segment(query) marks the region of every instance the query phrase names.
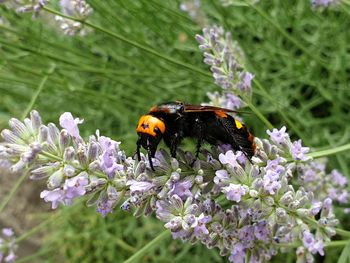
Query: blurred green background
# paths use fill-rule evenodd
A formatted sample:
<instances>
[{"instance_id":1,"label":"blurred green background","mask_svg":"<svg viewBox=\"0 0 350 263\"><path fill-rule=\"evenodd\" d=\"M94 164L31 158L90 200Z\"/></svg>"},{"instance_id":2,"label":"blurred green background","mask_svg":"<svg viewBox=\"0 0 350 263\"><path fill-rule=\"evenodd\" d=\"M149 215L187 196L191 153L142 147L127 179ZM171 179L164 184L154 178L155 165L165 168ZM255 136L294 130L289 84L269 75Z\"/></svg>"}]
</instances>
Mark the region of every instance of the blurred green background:
<instances>
[{"instance_id":1,"label":"blurred green background","mask_svg":"<svg viewBox=\"0 0 350 263\"><path fill-rule=\"evenodd\" d=\"M194 36L200 33L202 28L185 13L180 10L181 1L159 0L88 0L94 12L88 20L106 30L122 36L127 40L137 42L142 48L138 48L99 30L90 29L86 36L65 36L58 27L51 13L43 11L38 18L33 20L31 14L20 14L0 4L0 130L6 127L10 117L21 118L43 79L48 78L34 105L41 114L45 122L57 122L61 112L70 111L75 116L86 119L81 129L84 136L94 133L98 129L105 135L122 142L122 147L129 155L134 152L136 138L135 127L140 115L145 113L153 105L164 101L179 100L191 103L207 101L206 92L220 90L213 82L209 69L202 61L202 52L198 49ZM324 10L313 10L308 0L294 1L262 1L254 6L245 5L223 6L220 1L203 1L200 9L208 18L209 23L223 26L225 30L230 31L245 53L247 69L253 73L263 88L253 85L253 101L257 108L278 128L291 122L295 129L289 129L294 140L302 137L303 143L315 149L334 147L349 142L350 130L349 119L350 93L350 7L341 4L335 8ZM61 209L58 219L46 229L34 248L24 254L40 253L25 261L33 262L123 262L164 230L162 223L153 218L135 218L122 211L104 218L82 204L78 204L73 207ZM155 248L152 253L142 258L142 262L227 262L227 258L221 258L216 250L207 250L204 246L184 244L169 237ZM253 114L245 114L244 121L258 137L266 137L266 126ZM330 168L337 168L348 176L350 154L340 153L330 159ZM32 212L31 220L36 223L51 215L49 206L34 196L30 206L42 206L42 213ZM332 255L340 251L332 250L323 261L332 262ZM38 191L33 193L39 195L39 189L34 181L28 183ZM291 263L294 259L293 252L286 257ZM49 7L58 8L56 0ZM55 70L47 77L49 71L53 66ZM169 57L178 63L167 61ZM5 194L8 189L0 188Z\"/></svg>"}]
</instances>

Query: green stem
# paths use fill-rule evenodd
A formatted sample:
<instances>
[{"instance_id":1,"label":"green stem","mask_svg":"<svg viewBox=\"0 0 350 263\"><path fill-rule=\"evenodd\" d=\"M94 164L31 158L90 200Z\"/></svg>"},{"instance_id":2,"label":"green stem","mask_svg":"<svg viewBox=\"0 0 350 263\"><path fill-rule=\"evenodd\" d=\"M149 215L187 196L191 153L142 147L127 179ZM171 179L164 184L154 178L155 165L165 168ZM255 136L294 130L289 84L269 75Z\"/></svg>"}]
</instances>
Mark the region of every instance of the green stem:
<instances>
[{"instance_id":1,"label":"green stem","mask_svg":"<svg viewBox=\"0 0 350 263\"><path fill-rule=\"evenodd\" d=\"M344 230L339 228L335 228L337 234L341 236L350 238L350 231Z\"/></svg>"},{"instance_id":2,"label":"green stem","mask_svg":"<svg viewBox=\"0 0 350 263\"><path fill-rule=\"evenodd\" d=\"M330 248L331 247L335 247L344 246L350 241L348 240L335 240L337 241L332 241L326 242L325 246Z\"/></svg>"},{"instance_id":3,"label":"green stem","mask_svg":"<svg viewBox=\"0 0 350 263\"><path fill-rule=\"evenodd\" d=\"M116 239L115 241L117 245L118 245L123 249L132 253L136 253L135 252L136 249L128 244L124 241L121 239Z\"/></svg>"},{"instance_id":4,"label":"green stem","mask_svg":"<svg viewBox=\"0 0 350 263\"><path fill-rule=\"evenodd\" d=\"M54 71L55 67L56 67L54 63L50 68L47 73L41 81L36 91L33 95L27 107L23 113L22 116L22 120L27 117L27 116L32 109L39 95L43 89L47 80L48 80L49 75L51 75Z\"/></svg>"},{"instance_id":5,"label":"green stem","mask_svg":"<svg viewBox=\"0 0 350 263\"><path fill-rule=\"evenodd\" d=\"M53 160L56 161L62 162L63 160L61 157L57 156L45 151L41 152L40 155L41 155L48 158Z\"/></svg>"},{"instance_id":6,"label":"green stem","mask_svg":"<svg viewBox=\"0 0 350 263\"><path fill-rule=\"evenodd\" d=\"M350 150L350 143L337 147L328 149L319 151L317 151L307 154L307 156L314 158L318 158L332 155L345 151Z\"/></svg>"},{"instance_id":7,"label":"green stem","mask_svg":"<svg viewBox=\"0 0 350 263\"><path fill-rule=\"evenodd\" d=\"M278 24L277 22L270 18L270 16L262 9L253 4L248 0L243 0L252 8L262 17L278 30L283 36L301 50L309 57L320 64L321 65L326 68L329 69L327 62L317 56L312 52L310 51L304 46L296 39L293 37Z\"/></svg>"},{"instance_id":8,"label":"green stem","mask_svg":"<svg viewBox=\"0 0 350 263\"><path fill-rule=\"evenodd\" d=\"M26 178L28 174L27 172L23 172L23 173L17 180L6 197L3 199L0 205L0 214L14 195L22 183Z\"/></svg>"},{"instance_id":9,"label":"green stem","mask_svg":"<svg viewBox=\"0 0 350 263\"><path fill-rule=\"evenodd\" d=\"M59 213L57 213L55 214L39 224L27 232L20 236L15 239L15 242L18 243L26 239L34 234L50 223L52 221L58 217Z\"/></svg>"},{"instance_id":10,"label":"green stem","mask_svg":"<svg viewBox=\"0 0 350 263\"><path fill-rule=\"evenodd\" d=\"M270 121L251 103L246 100L244 101L247 105L257 116L270 130L274 128Z\"/></svg>"},{"instance_id":11,"label":"green stem","mask_svg":"<svg viewBox=\"0 0 350 263\"><path fill-rule=\"evenodd\" d=\"M182 62L164 54L162 54L153 49L143 45L116 33L103 28L90 22L63 14L57 11L44 6L43 9L44 10L48 12L67 19L79 22L87 26L96 30L104 33L112 37L137 48L158 57L173 64L181 66L190 70L211 78L211 74L190 64Z\"/></svg>"},{"instance_id":12,"label":"green stem","mask_svg":"<svg viewBox=\"0 0 350 263\"><path fill-rule=\"evenodd\" d=\"M35 260L33 260L43 255L47 254L51 252L52 254L53 250L51 249L46 249L44 250L40 250L37 252L33 254L20 258L15 261L17 263L30 262L38 262Z\"/></svg>"},{"instance_id":13,"label":"green stem","mask_svg":"<svg viewBox=\"0 0 350 263\"><path fill-rule=\"evenodd\" d=\"M170 231L166 230L161 233L155 238L151 241L145 246L138 251L138 252L134 254L123 263L141 262L140 258L150 251L167 237L169 236L169 232Z\"/></svg>"},{"instance_id":14,"label":"green stem","mask_svg":"<svg viewBox=\"0 0 350 263\"><path fill-rule=\"evenodd\" d=\"M45 151L42 151L39 155L39 156L43 156L49 159L51 159L51 161L55 161L62 162L64 165L64 161L63 158L50 153ZM107 178L107 175L101 172L93 171L92 173L102 178ZM81 171L87 171L87 169L83 168L79 166L75 168L79 169Z\"/></svg>"},{"instance_id":15,"label":"green stem","mask_svg":"<svg viewBox=\"0 0 350 263\"><path fill-rule=\"evenodd\" d=\"M278 103L267 91L258 80L254 78L253 81L254 83L257 87L272 104L273 105L274 105L277 111L291 129L295 132L298 137L302 139L304 143L308 144L306 139L304 138L303 134L290 118L286 115L284 111L280 109ZM274 128L272 127L273 128L268 128L270 129Z\"/></svg>"}]
</instances>

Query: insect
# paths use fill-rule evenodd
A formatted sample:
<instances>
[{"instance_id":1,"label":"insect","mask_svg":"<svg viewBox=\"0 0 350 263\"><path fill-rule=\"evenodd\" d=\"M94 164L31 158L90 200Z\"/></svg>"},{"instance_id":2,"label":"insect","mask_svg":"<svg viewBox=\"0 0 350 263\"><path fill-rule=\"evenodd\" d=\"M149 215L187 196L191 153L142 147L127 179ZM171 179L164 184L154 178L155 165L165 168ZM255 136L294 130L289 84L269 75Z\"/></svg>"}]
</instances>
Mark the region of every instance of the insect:
<instances>
[{"instance_id":1,"label":"insect","mask_svg":"<svg viewBox=\"0 0 350 263\"><path fill-rule=\"evenodd\" d=\"M140 152L141 147L147 150L150 166L153 171L154 169L152 159L155 155L158 145L162 139L170 149L171 156L175 158L178 145L179 145L183 138L188 137L197 139L196 150L196 158L198 157L202 144L205 141L213 145L226 144L230 144L235 151L242 151L250 161L255 152L255 148L254 137L244 124L228 114L236 111L217 107L185 104L179 101L174 101L157 105L151 108L148 114L141 116L136 129L139 137L137 141L137 156L139 160L141 159Z\"/></svg>"}]
</instances>

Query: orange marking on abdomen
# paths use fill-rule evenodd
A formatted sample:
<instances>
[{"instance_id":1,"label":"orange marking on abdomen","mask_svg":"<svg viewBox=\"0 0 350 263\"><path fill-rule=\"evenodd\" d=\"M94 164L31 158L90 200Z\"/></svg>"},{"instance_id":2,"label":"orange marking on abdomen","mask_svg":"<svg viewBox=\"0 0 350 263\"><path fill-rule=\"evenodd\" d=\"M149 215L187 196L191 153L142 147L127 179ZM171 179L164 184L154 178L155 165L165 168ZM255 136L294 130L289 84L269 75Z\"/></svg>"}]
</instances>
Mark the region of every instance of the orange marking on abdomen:
<instances>
[{"instance_id":1,"label":"orange marking on abdomen","mask_svg":"<svg viewBox=\"0 0 350 263\"><path fill-rule=\"evenodd\" d=\"M254 138L255 138L253 134L249 132L248 141L252 143L252 148L255 154L256 147L256 144L254 140Z\"/></svg>"},{"instance_id":2,"label":"orange marking on abdomen","mask_svg":"<svg viewBox=\"0 0 350 263\"><path fill-rule=\"evenodd\" d=\"M220 117L227 118L228 116L224 111L216 110L218 111L214 111L216 115Z\"/></svg>"}]
</instances>

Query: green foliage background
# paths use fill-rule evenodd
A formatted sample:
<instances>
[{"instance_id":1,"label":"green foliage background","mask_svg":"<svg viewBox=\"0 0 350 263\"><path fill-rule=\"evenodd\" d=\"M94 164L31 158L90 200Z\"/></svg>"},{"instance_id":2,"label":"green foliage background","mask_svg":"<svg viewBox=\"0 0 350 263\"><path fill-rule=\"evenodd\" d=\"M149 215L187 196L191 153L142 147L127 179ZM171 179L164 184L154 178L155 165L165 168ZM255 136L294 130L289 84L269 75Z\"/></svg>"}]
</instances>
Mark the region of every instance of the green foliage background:
<instances>
[{"instance_id":1,"label":"green foliage background","mask_svg":"<svg viewBox=\"0 0 350 263\"><path fill-rule=\"evenodd\" d=\"M181 100L193 103L200 103L207 100L206 92L220 89L213 83L208 67L202 61L202 56L193 37L202 29L179 9L180 2L167 0L88 0L94 11L89 21L105 30L113 32L141 45L140 49L103 32L91 29L89 35L71 37L63 35L50 13L43 11L38 19L33 20L30 14L20 15L0 4L0 15L4 23L0 24L0 129L5 128L10 117L21 117L50 68L54 67L34 105L45 121L57 122L59 114L70 110L74 115L85 119L82 131L85 136L94 133L97 128L105 135L122 142L122 146L129 155L134 152L136 137L134 130L139 116L144 113L154 104L171 100ZM219 1L203 1L203 10L212 24L220 25L232 33L246 54L247 66L264 89L255 83L253 99L255 105L276 127L287 126L294 140L301 136L305 145L318 149L333 147L349 142L350 70L350 7L343 5L323 11L313 11L308 0L292 1L263 1L255 6L239 6L223 7ZM121 211L102 219L92 208L85 208L84 204L78 204L74 207L62 209L59 219L47 233L47 240L42 249L42 261L47 262L123 262L164 230L162 224L153 218L135 218ZM141 262L227 262L214 250L210 251L200 245L193 246L176 241L171 241L169 237L144 257ZM253 114L246 114L243 119L258 137L266 137L266 126ZM330 159L330 167L349 175L349 154L341 153ZM332 257L337 251L331 250L324 262L333 262ZM293 252L288 254L287 260L294 261ZM56 0L51 7L58 7Z\"/></svg>"}]
</instances>

